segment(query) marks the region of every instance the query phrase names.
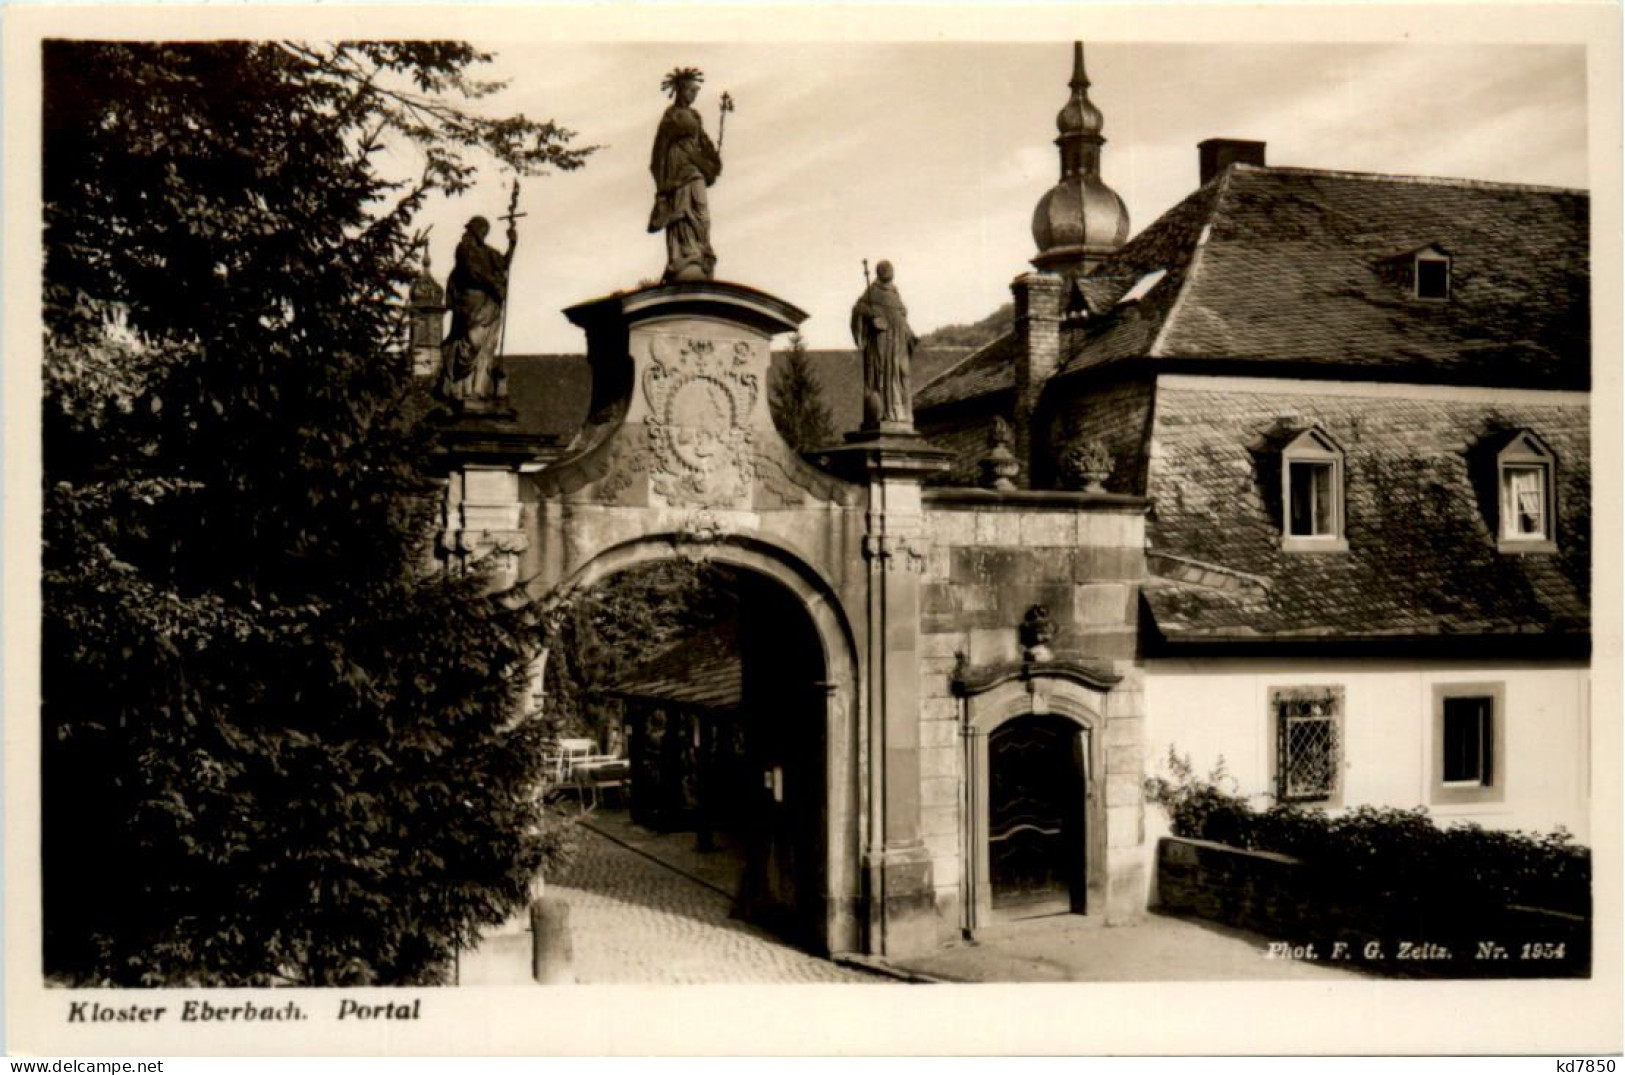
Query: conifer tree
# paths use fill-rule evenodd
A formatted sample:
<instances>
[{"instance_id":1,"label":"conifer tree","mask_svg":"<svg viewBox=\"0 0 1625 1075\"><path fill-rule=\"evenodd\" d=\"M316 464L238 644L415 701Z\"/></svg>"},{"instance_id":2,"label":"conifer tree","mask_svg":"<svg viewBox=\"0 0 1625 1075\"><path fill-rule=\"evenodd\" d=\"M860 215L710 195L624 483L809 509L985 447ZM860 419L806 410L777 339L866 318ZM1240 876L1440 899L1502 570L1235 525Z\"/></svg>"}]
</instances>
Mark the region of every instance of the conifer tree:
<instances>
[{"instance_id":1,"label":"conifer tree","mask_svg":"<svg viewBox=\"0 0 1625 1075\"><path fill-rule=\"evenodd\" d=\"M770 395L770 409L777 428L798 452L808 452L830 445L835 439L831 411L823 399L821 383L812 368L802 336L797 333L791 337L791 352L788 360L777 377L773 379Z\"/></svg>"},{"instance_id":2,"label":"conifer tree","mask_svg":"<svg viewBox=\"0 0 1625 1075\"><path fill-rule=\"evenodd\" d=\"M457 42L353 43L319 47L283 42L168 44L48 41L44 47L45 360L42 677L43 874L45 970L57 982L118 985L397 984L443 981L454 950L525 903L533 874L558 851L559 837L537 803L542 725L522 708L539 629L524 605L490 592L487 578L435 571L432 543L438 488L425 466L434 445L436 407L398 352L417 213L430 193L467 190L481 154L525 175L580 166L590 149L571 148L572 132L520 116L484 119L463 107L499 88L472 77L487 57ZM409 145L422 169L397 181L379 169Z\"/></svg>"}]
</instances>

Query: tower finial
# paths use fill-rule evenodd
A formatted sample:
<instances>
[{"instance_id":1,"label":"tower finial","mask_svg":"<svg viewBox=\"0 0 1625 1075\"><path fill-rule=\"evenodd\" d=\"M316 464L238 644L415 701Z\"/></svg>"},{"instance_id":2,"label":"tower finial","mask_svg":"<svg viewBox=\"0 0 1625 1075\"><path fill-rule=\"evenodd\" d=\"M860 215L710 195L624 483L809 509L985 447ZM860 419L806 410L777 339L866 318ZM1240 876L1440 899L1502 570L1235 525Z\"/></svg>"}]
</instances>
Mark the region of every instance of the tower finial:
<instances>
[{"instance_id":1,"label":"tower finial","mask_svg":"<svg viewBox=\"0 0 1625 1075\"><path fill-rule=\"evenodd\" d=\"M1089 99L1087 91L1091 84L1085 71L1082 42L1074 42L1074 68L1069 84L1070 94L1067 102L1057 117L1057 126L1063 138L1080 136L1098 137L1103 125L1103 118L1100 111Z\"/></svg>"},{"instance_id":2,"label":"tower finial","mask_svg":"<svg viewBox=\"0 0 1625 1075\"><path fill-rule=\"evenodd\" d=\"M1083 274L1126 241L1129 217L1120 197L1105 184L1100 175L1101 152L1104 145L1102 112L1089 100L1082 41L1074 41L1073 70L1069 84L1069 98L1056 118L1061 177L1059 184L1041 199L1034 214L1033 233L1039 252L1032 262L1039 268L1073 276Z\"/></svg>"}]
</instances>

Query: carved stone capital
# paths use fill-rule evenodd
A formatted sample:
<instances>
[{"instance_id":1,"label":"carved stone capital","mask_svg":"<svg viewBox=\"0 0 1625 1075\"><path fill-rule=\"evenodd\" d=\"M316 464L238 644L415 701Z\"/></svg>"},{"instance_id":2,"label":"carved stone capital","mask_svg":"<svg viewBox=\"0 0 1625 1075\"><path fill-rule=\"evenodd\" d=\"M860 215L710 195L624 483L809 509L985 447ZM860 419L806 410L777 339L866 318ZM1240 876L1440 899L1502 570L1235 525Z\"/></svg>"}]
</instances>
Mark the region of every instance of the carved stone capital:
<instances>
[{"instance_id":1,"label":"carved stone capital","mask_svg":"<svg viewBox=\"0 0 1625 1075\"><path fill-rule=\"evenodd\" d=\"M870 533L864 536L863 551L865 558L886 571L906 571L916 573L924 573L929 546L925 540L917 536L877 534Z\"/></svg>"},{"instance_id":2,"label":"carved stone capital","mask_svg":"<svg viewBox=\"0 0 1625 1075\"><path fill-rule=\"evenodd\" d=\"M447 532L442 535L442 546L449 551L461 555L471 555L476 557L489 554L517 555L529 550L529 538L524 530L478 530L462 529Z\"/></svg>"}]
</instances>

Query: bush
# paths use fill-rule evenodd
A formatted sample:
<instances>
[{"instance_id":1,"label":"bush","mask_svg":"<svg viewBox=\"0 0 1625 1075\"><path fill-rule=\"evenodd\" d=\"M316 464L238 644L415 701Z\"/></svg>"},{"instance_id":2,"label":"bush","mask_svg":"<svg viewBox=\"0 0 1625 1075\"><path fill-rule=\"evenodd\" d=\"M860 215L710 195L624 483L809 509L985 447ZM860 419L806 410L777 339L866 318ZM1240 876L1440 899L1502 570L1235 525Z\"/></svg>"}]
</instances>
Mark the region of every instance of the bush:
<instances>
[{"instance_id":1,"label":"bush","mask_svg":"<svg viewBox=\"0 0 1625 1075\"><path fill-rule=\"evenodd\" d=\"M1277 803L1260 812L1237 792L1221 758L1205 779L1197 777L1190 759L1171 749L1165 763L1172 779L1156 776L1146 781L1146 798L1168 810L1173 835L1216 842L1234 847L1290 855L1314 867L1323 882L1346 894L1378 899L1396 907L1408 905L1415 910L1446 900L1463 917L1513 905L1590 916L1591 853L1563 829L1545 835L1486 829L1467 822L1440 829L1422 806L1410 809L1360 806L1334 817L1319 809Z\"/></svg>"},{"instance_id":2,"label":"bush","mask_svg":"<svg viewBox=\"0 0 1625 1075\"><path fill-rule=\"evenodd\" d=\"M1241 817L1251 812L1248 803L1234 793L1234 782L1226 770L1222 755L1205 779L1198 778L1189 757L1178 755L1171 746L1166 764L1173 780L1155 776L1146 781L1145 793L1148 801L1161 805L1168 811L1172 832L1178 836L1235 844ZM1227 784L1232 790L1223 790Z\"/></svg>"}]
</instances>

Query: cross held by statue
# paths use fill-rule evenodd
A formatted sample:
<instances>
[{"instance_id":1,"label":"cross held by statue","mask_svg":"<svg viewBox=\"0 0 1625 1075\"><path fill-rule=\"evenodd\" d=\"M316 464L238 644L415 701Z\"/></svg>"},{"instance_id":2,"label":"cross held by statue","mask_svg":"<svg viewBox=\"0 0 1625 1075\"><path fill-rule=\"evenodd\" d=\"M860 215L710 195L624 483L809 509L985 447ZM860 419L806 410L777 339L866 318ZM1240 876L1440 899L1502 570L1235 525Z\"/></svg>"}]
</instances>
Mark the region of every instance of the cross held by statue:
<instances>
[{"instance_id":1,"label":"cross held by statue","mask_svg":"<svg viewBox=\"0 0 1625 1075\"><path fill-rule=\"evenodd\" d=\"M509 232L512 233L515 229L517 219L523 218L529 214L518 211L519 185L517 177L512 185L508 212L499 218L507 222Z\"/></svg>"}]
</instances>

